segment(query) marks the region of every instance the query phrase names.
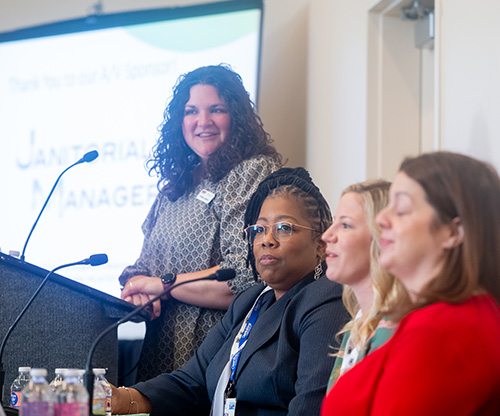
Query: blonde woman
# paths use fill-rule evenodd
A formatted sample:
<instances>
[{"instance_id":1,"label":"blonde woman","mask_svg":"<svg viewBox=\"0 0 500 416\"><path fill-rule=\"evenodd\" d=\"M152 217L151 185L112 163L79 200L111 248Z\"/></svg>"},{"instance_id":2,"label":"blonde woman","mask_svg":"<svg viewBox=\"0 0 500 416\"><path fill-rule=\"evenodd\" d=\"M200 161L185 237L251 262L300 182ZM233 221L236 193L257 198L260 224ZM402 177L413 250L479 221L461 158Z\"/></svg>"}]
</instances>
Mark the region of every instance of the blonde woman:
<instances>
[{"instance_id":1,"label":"blonde woman","mask_svg":"<svg viewBox=\"0 0 500 416\"><path fill-rule=\"evenodd\" d=\"M379 347L389 339L396 326L382 317L384 313L384 305L406 300L406 294L401 285L388 273L381 268L378 258L380 251L379 239L380 228L375 221L376 215L387 205L390 183L382 180L371 180L351 185L343 192L332 224L321 238L327 243L326 254L327 269L326 274L329 279L344 285L343 297L344 303L353 319L339 332L344 336L329 382L328 390L338 377L353 366L370 352Z\"/></svg>"}]
</instances>

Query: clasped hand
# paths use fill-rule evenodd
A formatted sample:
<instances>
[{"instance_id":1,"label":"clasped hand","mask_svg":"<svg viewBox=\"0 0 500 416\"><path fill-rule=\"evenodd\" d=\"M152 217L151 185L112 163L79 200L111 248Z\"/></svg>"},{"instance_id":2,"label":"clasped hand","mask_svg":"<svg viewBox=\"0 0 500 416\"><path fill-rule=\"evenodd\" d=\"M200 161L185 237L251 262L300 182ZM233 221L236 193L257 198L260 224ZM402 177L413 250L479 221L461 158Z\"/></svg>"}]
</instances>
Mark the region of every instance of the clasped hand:
<instances>
[{"instance_id":1,"label":"clasped hand","mask_svg":"<svg viewBox=\"0 0 500 416\"><path fill-rule=\"evenodd\" d=\"M134 304L136 306L143 305L164 291L164 287L161 279L142 275L136 275L129 279L122 290L121 299ZM161 304L160 300L153 302L152 307L145 308L150 315L151 320L157 318L161 313Z\"/></svg>"}]
</instances>

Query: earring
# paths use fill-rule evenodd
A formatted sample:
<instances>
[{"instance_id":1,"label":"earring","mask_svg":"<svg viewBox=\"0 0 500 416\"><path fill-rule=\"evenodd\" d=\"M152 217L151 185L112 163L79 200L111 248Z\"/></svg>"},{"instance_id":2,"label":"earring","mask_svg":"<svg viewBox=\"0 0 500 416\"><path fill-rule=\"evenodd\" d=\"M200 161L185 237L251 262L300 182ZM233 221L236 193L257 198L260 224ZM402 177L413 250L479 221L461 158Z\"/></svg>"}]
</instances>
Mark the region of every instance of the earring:
<instances>
[{"instance_id":1,"label":"earring","mask_svg":"<svg viewBox=\"0 0 500 416\"><path fill-rule=\"evenodd\" d=\"M322 263L321 262L315 267L314 272L314 279L317 280L320 278L323 273Z\"/></svg>"}]
</instances>

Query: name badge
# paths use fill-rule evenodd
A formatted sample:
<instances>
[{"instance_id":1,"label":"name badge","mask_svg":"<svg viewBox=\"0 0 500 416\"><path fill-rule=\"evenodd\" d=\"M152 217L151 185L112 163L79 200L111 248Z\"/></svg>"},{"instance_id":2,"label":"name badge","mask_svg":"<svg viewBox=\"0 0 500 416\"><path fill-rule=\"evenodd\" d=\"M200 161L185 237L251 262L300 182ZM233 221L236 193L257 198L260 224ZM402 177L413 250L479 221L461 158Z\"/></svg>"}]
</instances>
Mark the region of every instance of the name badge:
<instances>
[{"instance_id":1,"label":"name badge","mask_svg":"<svg viewBox=\"0 0 500 416\"><path fill-rule=\"evenodd\" d=\"M200 191L196 198L197 199L207 204L211 202L215 196L215 194L207 190L204 189Z\"/></svg>"},{"instance_id":2,"label":"name badge","mask_svg":"<svg viewBox=\"0 0 500 416\"><path fill-rule=\"evenodd\" d=\"M228 398L226 397L224 401L224 416L235 416L236 404L236 398Z\"/></svg>"}]
</instances>

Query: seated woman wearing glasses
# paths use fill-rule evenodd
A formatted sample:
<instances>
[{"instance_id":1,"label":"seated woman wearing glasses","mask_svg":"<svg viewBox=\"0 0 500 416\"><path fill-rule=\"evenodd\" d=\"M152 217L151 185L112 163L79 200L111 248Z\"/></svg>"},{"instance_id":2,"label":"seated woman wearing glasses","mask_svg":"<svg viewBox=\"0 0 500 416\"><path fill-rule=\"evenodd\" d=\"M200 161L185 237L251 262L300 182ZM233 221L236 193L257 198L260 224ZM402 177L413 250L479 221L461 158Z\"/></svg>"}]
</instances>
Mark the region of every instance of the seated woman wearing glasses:
<instances>
[{"instance_id":1,"label":"seated woman wearing glasses","mask_svg":"<svg viewBox=\"0 0 500 416\"><path fill-rule=\"evenodd\" d=\"M248 259L255 276L259 275L265 284L253 286L237 296L222 319L210 332L189 362L178 370L135 385L129 389L121 388L113 390L112 407L113 413L150 412L154 415L244 415L319 415L322 397L325 393L332 362L327 353L334 342L333 336L348 319L341 298L341 286L324 278L322 265L325 245L320 238L331 222L331 214L327 203L304 169L283 168L267 177L250 199L245 216L245 231L249 248Z\"/></svg>"}]
</instances>

